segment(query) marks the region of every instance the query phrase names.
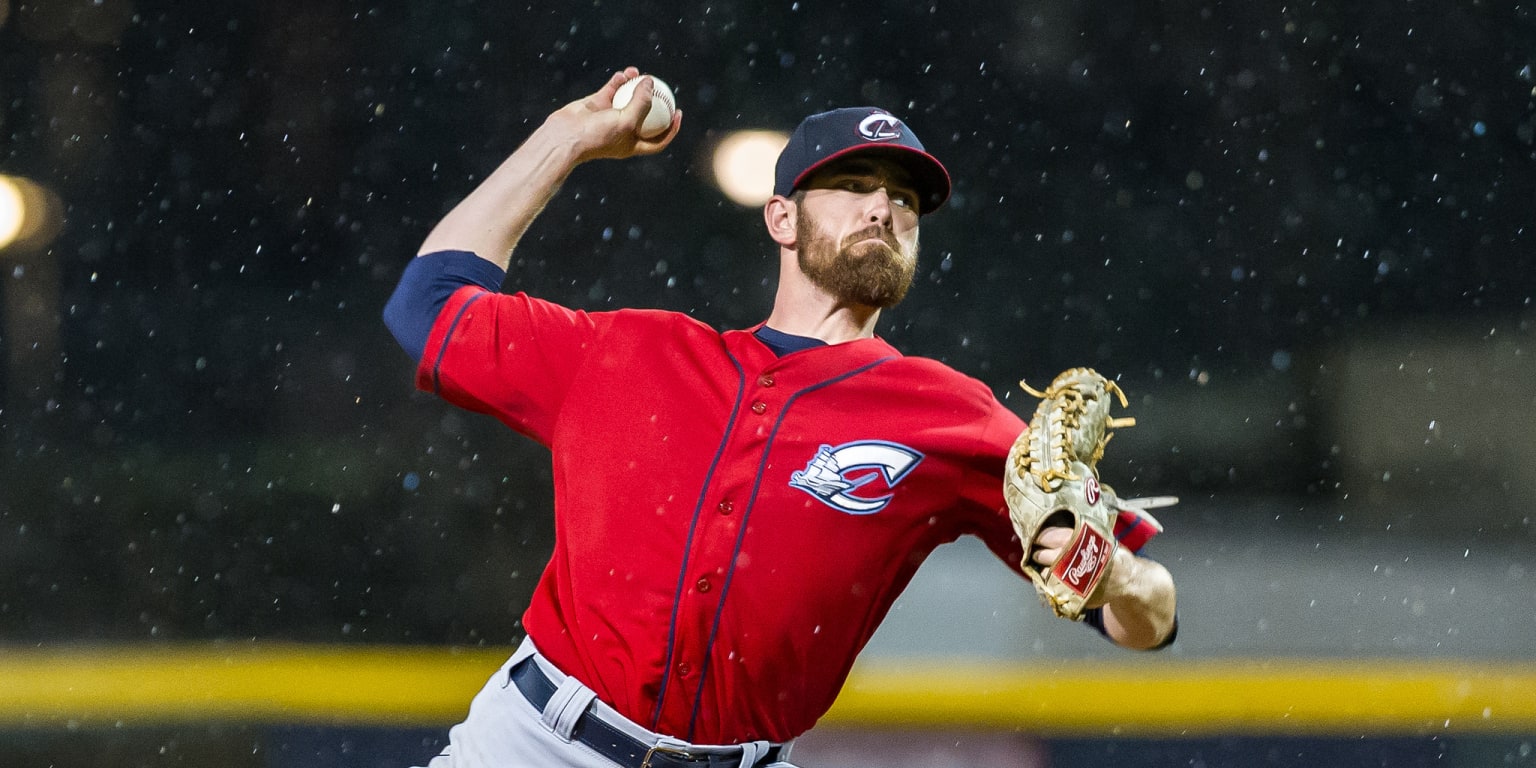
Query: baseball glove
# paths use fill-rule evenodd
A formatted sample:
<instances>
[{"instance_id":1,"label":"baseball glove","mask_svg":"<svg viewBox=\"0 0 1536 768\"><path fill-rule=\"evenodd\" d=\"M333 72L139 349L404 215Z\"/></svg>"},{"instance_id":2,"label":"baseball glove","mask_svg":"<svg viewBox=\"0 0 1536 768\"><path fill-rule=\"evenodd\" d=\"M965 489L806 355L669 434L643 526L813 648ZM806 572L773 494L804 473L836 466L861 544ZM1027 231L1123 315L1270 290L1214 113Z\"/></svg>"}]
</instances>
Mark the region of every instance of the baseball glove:
<instances>
[{"instance_id":1,"label":"baseball glove","mask_svg":"<svg viewBox=\"0 0 1536 768\"><path fill-rule=\"evenodd\" d=\"M1116 534L1127 526L1150 532L1137 535L1140 542L1162 529L1156 520L1131 504L1142 501L1142 508L1173 503L1170 499L1119 501L1112 489L1099 483L1097 465L1115 429L1135 425L1135 419L1110 417L1112 396L1125 408L1127 399L1117 385L1090 368L1073 368L1060 373L1043 393L1021 382L1022 389L1041 399L1029 426L1016 440L1007 458L1004 491L1012 522L1025 550L1022 568L1045 602L1059 616L1079 621L1110 569L1119 543ZM1061 557L1044 571L1031 557L1039 548L1035 539L1046 526L1072 527L1073 534Z\"/></svg>"}]
</instances>

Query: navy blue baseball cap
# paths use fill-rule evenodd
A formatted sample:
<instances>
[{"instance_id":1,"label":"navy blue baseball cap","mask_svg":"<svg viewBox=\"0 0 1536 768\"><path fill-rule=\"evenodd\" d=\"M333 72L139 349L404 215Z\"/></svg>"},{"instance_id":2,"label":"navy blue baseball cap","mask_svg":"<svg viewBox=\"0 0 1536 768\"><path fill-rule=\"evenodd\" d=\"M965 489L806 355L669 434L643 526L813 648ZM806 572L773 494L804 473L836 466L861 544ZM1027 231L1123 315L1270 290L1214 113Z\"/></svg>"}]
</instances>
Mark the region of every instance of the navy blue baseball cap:
<instances>
[{"instance_id":1,"label":"navy blue baseball cap","mask_svg":"<svg viewBox=\"0 0 1536 768\"><path fill-rule=\"evenodd\" d=\"M919 214L926 214L940 207L950 195L951 181L948 172L940 162L926 151L917 137L905 123L885 110L874 107L848 107L815 114L804 119L791 135L776 164L774 195L788 196L803 183L811 173L834 160L853 155L878 154L899 163L910 175L920 197Z\"/></svg>"}]
</instances>

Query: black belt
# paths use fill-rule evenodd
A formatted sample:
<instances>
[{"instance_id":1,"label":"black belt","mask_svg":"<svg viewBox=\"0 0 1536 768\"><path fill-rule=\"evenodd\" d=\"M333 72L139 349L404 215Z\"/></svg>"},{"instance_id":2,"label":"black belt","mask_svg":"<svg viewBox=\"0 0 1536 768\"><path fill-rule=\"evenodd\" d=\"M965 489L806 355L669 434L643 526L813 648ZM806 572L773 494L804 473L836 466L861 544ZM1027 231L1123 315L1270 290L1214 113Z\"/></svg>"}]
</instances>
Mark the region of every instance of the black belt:
<instances>
[{"instance_id":1,"label":"black belt","mask_svg":"<svg viewBox=\"0 0 1536 768\"><path fill-rule=\"evenodd\" d=\"M720 768L740 766L740 756L693 754L663 746L654 747L638 740L596 716L588 709L577 721L571 733L571 739L585 745L617 764L629 768ZM515 666L510 673L511 680L536 710L542 713L558 686L545 674L532 657ZM779 758L783 747L776 745L769 748L759 763L772 763Z\"/></svg>"}]
</instances>

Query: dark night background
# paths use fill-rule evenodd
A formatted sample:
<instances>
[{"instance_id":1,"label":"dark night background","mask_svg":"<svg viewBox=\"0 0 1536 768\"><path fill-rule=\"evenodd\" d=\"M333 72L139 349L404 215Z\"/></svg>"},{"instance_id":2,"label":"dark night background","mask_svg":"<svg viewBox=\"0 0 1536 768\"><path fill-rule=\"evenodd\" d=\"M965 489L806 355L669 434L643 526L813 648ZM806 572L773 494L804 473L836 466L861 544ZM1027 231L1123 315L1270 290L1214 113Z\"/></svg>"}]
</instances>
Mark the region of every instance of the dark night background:
<instances>
[{"instance_id":1,"label":"dark night background","mask_svg":"<svg viewBox=\"0 0 1536 768\"><path fill-rule=\"evenodd\" d=\"M611 70L633 64L672 83L685 116L682 136L661 156L581 167L522 242L506 285L580 308L656 307L685 311L720 327L744 327L767 315L775 266L759 213L727 202L709 182L710 142L736 128L792 128L805 113L870 103L902 115L956 178L951 204L925 221L918 286L878 331L905 353L934 357L987 382L1023 414L1034 404L1014 386L1081 364L1119 375L1144 426L1116 438L1125 492L1294 500L1301 526L1323 531L1343 498L1380 500L1365 519L1390 519L1392 507L1340 466L1337 351L1365 338L1402 350L1424 341L1507 351L1526 367L1490 369L1467 394L1519 424L1536 405L1529 379L1536 272L1531 218L1536 206L1536 16L1521 2L926 2L457 2L0 0L0 172L43 183L63 202L63 224L51 243L0 253L7 317L26 301L43 301L45 322L0 327L0 644L256 638L348 643L507 644L520 637L518 618L551 544L548 453L496 424L413 391L411 364L379 321L383 304L428 228L554 109L597 88ZM1530 546L1529 485L1506 477L1472 517L1446 514L1448 527ZM1171 529L1246 519L1198 508L1166 514ZM1442 526L1421 516L1400 526L1429 537Z\"/></svg>"}]
</instances>

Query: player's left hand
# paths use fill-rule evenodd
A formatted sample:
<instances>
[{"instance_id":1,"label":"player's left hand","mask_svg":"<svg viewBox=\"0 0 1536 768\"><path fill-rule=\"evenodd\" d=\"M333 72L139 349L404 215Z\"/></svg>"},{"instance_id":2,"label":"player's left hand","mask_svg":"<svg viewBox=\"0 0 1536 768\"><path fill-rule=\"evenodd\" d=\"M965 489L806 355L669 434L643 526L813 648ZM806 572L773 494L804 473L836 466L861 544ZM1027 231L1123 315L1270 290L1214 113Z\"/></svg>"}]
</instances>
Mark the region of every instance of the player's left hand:
<instances>
[{"instance_id":1,"label":"player's left hand","mask_svg":"<svg viewBox=\"0 0 1536 768\"><path fill-rule=\"evenodd\" d=\"M1137 557L1126 547L1117 547L1110 568L1092 597L1086 604L1088 608L1097 608L1113 600L1116 595L1122 594L1129 579L1133 578L1138 569ZM1043 528L1035 540L1039 548L1034 551L1032 557L1042 570L1047 569L1059 559L1070 542L1074 531L1071 527L1052 526Z\"/></svg>"}]
</instances>

